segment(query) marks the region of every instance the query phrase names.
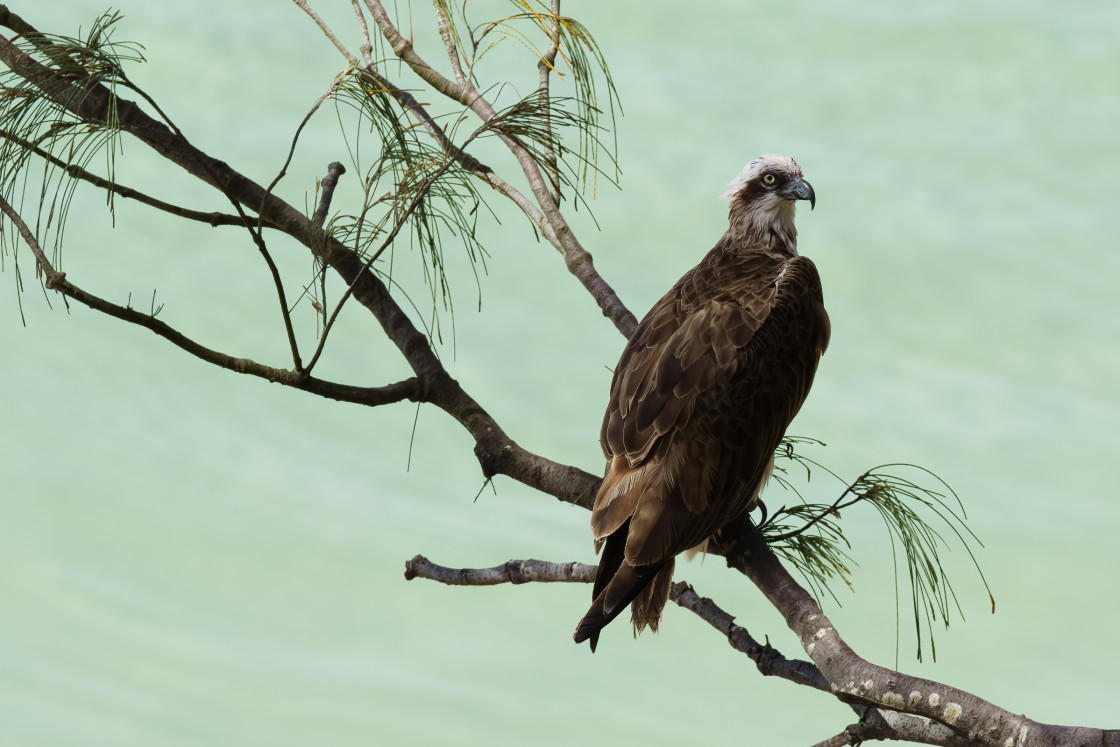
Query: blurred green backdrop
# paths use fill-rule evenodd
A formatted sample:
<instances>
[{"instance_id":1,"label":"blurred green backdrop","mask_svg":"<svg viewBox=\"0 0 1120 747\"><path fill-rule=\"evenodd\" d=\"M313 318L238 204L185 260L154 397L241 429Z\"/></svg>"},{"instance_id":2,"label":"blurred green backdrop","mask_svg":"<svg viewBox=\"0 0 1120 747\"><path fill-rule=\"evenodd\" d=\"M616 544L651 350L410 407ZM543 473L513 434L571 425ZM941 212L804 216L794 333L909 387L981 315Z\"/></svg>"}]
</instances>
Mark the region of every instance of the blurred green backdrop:
<instances>
[{"instance_id":1,"label":"blurred green backdrop","mask_svg":"<svg viewBox=\"0 0 1120 747\"><path fill-rule=\"evenodd\" d=\"M790 432L826 440L823 460L849 477L881 461L916 461L941 473L963 496L999 606L996 616L962 553L950 559L967 620L938 635L938 662L913 662L914 637L903 619L899 665L1045 721L1115 727L1117 509L1114 471L1120 376L1120 146L1120 6L1114 2L770 3L583 2L563 6L589 26L605 51L626 109L618 128L623 189L601 186L593 205L599 228L579 212L576 227L603 273L638 316L723 233L726 207L715 197L748 159L765 151L794 155L817 190L819 210L800 214L801 249L819 264L835 332L812 394ZM813 743L842 729L852 712L823 695L763 677L695 617L670 608L661 635L632 640L623 624L610 628L596 657L569 641L588 589L566 585L455 589L402 578L403 561L419 552L450 566L492 565L514 557L593 561L586 514L503 479L472 502L482 482L466 433L436 410L421 410L407 470L414 406L367 409L336 404L207 367L153 336L76 307L47 309L23 254L22 326L10 256L0 277L0 402L0 743L26 745L387 745ZM482 230L491 258L479 292L459 264L455 345L442 349L453 375L527 448L599 472L598 425L622 339L524 222L508 213ZM143 43L149 63L129 70L198 146L264 183L277 173L297 123L342 66L342 59L293 4L260 0L157 3L123 0L118 36ZM118 199L114 229L101 193L82 189L71 211L63 264L73 280L118 302L158 295L164 319L218 349L284 366L286 346L264 264L237 230L182 225ZM896 642L890 552L877 517L852 511L856 592L825 608L863 656L893 666ZM324 373L371 386L400 378L405 368L365 315L351 309L324 363ZM679 572L789 656L802 655L777 614L741 579L711 560ZM280 193L302 208L329 160L347 160L332 107L313 120ZM212 194L126 140L117 178L199 209L226 209ZM106 8L95 0L12 4L39 29L73 35ZM285 268L300 277L311 269L302 248L276 241ZM357 36L347 7L327 13L337 32L356 47ZM506 4L476 4L473 18L508 12ZM430 6L417 2L411 24L430 24ZM354 174L344 176L338 199L354 198Z\"/></svg>"}]
</instances>

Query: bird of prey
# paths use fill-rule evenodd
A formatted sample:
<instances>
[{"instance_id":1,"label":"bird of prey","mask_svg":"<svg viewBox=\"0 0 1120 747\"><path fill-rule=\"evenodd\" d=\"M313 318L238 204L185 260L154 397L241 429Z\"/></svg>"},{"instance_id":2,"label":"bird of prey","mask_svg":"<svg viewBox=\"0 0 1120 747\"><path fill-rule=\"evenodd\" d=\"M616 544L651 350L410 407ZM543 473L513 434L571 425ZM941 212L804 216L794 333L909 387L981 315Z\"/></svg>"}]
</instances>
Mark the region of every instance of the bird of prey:
<instances>
[{"instance_id":1,"label":"bird of prey","mask_svg":"<svg viewBox=\"0 0 1120 747\"><path fill-rule=\"evenodd\" d=\"M794 159L769 153L750 162L729 186L729 228L712 250L653 306L629 341L615 369L600 438L608 465L594 503L591 521L596 550L602 552L593 588L593 603L573 634L577 643L588 639L594 652L601 630L630 604L635 635L647 626L656 631L669 594L675 555L702 544L728 522L753 509L772 470L774 452L807 395L831 331L817 271L811 260L797 255L794 203L805 199L815 206L815 193Z\"/></svg>"}]
</instances>

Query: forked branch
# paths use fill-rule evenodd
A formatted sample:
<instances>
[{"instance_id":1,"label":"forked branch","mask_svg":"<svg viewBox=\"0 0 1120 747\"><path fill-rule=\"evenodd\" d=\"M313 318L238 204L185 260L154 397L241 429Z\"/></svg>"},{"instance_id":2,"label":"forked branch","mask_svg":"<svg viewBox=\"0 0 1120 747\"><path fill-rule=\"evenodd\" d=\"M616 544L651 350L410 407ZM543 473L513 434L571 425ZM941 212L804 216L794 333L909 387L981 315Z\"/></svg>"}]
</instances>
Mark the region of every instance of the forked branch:
<instances>
[{"instance_id":1,"label":"forked branch","mask_svg":"<svg viewBox=\"0 0 1120 747\"><path fill-rule=\"evenodd\" d=\"M518 162L530 186L532 199L476 160L451 146L451 140L422 105L400 87L393 84L371 63L365 67L364 72L382 83L416 118L444 150L459 157L467 170L515 203L562 255L570 272L577 277L598 304L603 312L625 336L629 337L637 326L637 320L595 268L591 254L583 248L559 208L559 190L552 187L552 181L558 182L558 171L549 179L542 173L541 165L526 146L497 127L493 129ZM460 65L452 64L456 80L451 80L443 75L417 53L411 41L402 35L379 0L364 0L366 7L394 53L439 94L469 109L488 127L500 121L500 115L491 102L480 92ZM450 17L445 8L437 3L437 16L449 58L459 59ZM298 3L337 47L337 38L302 0ZM555 6L553 35L558 45L559 2ZM355 55L342 48L343 57L353 62ZM554 160L545 163L554 165L555 150L550 148ZM546 54L556 58L550 47Z\"/></svg>"},{"instance_id":2,"label":"forked branch","mask_svg":"<svg viewBox=\"0 0 1120 747\"><path fill-rule=\"evenodd\" d=\"M786 658L768 643L761 644L744 628L734 623L734 618L710 599L701 596L686 582L675 582L671 589L670 600L696 615L725 637L731 647L749 656L763 676L773 676L826 692L832 692L829 683L816 664L806 661ZM511 560L496 567L480 569L456 569L438 565L420 554L405 563L406 580L426 579L457 586L488 586L504 584L545 583L589 583L594 580L595 566L578 563L561 563L533 560ZM895 740L958 747L974 743L951 728L920 716L891 709L890 704L856 702L844 699L861 718L838 735L816 745L848 745L873 740Z\"/></svg>"}]
</instances>

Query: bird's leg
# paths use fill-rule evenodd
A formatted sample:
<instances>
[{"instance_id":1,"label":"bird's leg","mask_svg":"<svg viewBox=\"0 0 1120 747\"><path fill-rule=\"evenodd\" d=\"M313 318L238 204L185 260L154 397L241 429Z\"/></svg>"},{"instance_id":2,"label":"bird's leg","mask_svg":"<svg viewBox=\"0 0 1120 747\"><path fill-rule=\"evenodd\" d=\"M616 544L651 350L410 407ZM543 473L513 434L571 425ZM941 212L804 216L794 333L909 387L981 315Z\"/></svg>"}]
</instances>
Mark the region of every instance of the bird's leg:
<instances>
[{"instance_id":1,"label":"bird's leg","mask_svg":"<svg viewBox=\"0 0 1120 747\"><path fill-rule=\"evenodd\" d=\"M714 539L719 548L720 553L727 559L728 565L734 567L745 562L751 556L751 536L756 530L749 516L745 514L724 525L715 536Z\"/></svg>"}]
</instances>

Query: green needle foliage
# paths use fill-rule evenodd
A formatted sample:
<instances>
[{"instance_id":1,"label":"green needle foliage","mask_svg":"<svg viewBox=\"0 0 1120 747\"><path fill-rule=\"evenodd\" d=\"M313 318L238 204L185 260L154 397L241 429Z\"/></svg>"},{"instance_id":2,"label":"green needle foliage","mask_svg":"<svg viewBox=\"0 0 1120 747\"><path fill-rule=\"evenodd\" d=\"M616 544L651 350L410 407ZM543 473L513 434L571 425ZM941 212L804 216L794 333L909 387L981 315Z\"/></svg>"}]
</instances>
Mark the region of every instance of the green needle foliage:
<instances>
[{"instance_id":1,"label":"green needle foliage","mask_svg":"<svg viewBox=\"0 0 1120 747\"><path fill-rule=\"evenodd\" d=\"M598 175L605 175L616 185L619 174L617 160L617 139L608 147L599 136L606 132L615 133L616 112L621 112L617 91L602 52L588 29L577 20L565 16L555 17L546 3L511 0L512 4L523 12L473 28L470 35L471 47L478 52L475 60L502 40L509 39L521 44L540 60L544 60L553 28L558 32L558 51L554 61L548 65L558 82L572 81L572 95L553 101L552 116L565 120L559 125L574 130L577 139L574 147L567 147L560 136L552 143L558 159L564 162L569 156L574 159L568 166L573 179L568 183L581 193L590 185L594 194ZM538 108L541 122L548 124L550 113Z\"/></svg>"},{"instance_id":2,"label":"green needle foliage","mask_svg":"<svg viewBox=\"0 0 1120 747\"><path fill-rule=\"evenodd\" d=\"M618 98L603 57L586 27L571 18L553 16L547 6L514 1L521 13L477 26L467 21L465 4L457 10L440 1L435 4L466 78L479 88L503 93L516 85L510 80L488 88L479 83L476 67L482 58L508 39L518 43L551 72L551 89L571 81L570 95L551 95L533 78L531 93L500 109L495 117L463 136L467 123L479 121L468 107L424 90L422 104L383 75L384 71L401 69L379 39L374 50L383 56L367 68L355 66L341 74L332 95L354 171L362 175L362 201L359 211L336 215L328 227L335 237L361 254L392 287L403 293L395 268L399 239L418 255L429 299L423 318L430 338L442 341L440 311L454 313L446 249L464 251L482 301L479 271L485 272L488 254L477 238L479 216L492 213L479 189L478 172L490 170L467 152L474 141L497 137L522 145L561 198L570 194L577 204L586 205L586 192L595 189L600 175L617 185L616 144L605 145L602 135L613 128ZM315 278L306 288L320 310L327 307L319 266ZM555 60L546 59L555 29L557 45ZM414 309L424 307L405 292ZM358 116L358 127L348 118L348 112Z\"/></svg>"},{"instance_id":3,"label":"green needle foliage","mask_svg":"<svg viewBox=\"0 0 1120 747\"><path fill-rule=\"evenodd\" d=\"M98 156L103 157L106 176L112 182L116 155L120 145L115 111L110 111L107 123L86 122L65 110L22 77L7 69L0 71L0 194L24 213L30 200L34 202L35 230L41 241L53 228L52 261L60 268L62 239L67 213L78 182L66 173L67 166L84 168ZM139 44L115 41L111 38L115 25L120 19L119 13L107 13L97 18L84 38L29 33L12 41L33 60L50 72L52 80L68 85L73 96L79 99L100 84L114 91L121 85L132 87L123 71L123 63L144 61ZM0 231L0 257L15 256L20 240L11 241ZM42 161L41 169L33 167L35 157ZM112 210L112 192L106 196Z\"/></svg>"},{"instance_id":4,"label":"green needle foliage","mask_svg":"<svg viewBox=\"0 0 1120 747\"><path fill-rule=\"evenodd\" d=\"M825 591L838 603L831 584L838 579L851 588L851 546L841 526L841 512L861 504L873 507L882 519L890 539L897 600L900 575L909 581L917 645L917 659L922 660L923 626L927 634L932 656L937 659L932 625L939 620L947 629L953 608L964 618L963 610L942 563L942 552L951 550L954 542L964 548L989 594L993 612L996 604L975 556L972 545L983 545L965 523L967 516L960 498L943 479L924 467L905 463L891 463L872 468L844 487L839 497L829 504L811 502L802 497L815 469L843 485L846 481L797 449L825 445L813 439L787 437L775 453L774 481L797 498L799 503L782 507L761 521L759 528L774 551L792 564L800 573L819 600ZM900 573L899 555L905 564L905 573Z\"/></svg>"},{"instance_id":5,"label":"green needle foliage","mask_svg":"<svg viewBox=\"0 0 1120 747\"><path fill-rule=\"evenodd\" d=\"M488 254L477 238L479 213L486 205L477 187L480 183L456 156L462 146L442 145L417 126L412 112L401 104L388 82L355 68L341 79L334 95L339 108L357 112L360 127L349 129L343 111L338 113L354 169L361 177L362 202L359 212L337 215L328 226L333 235L369 261L384 260L370 266L395 287L400 287L394 276L395 249L402 233L411 249L418 251L425 284L430 291L429 336L440 340L439 309L453 311L450 279L444 253L449 244L458 244L468 259L478 287L480 267L484 272ZM466 115L461 114L443 130L453 136ZM369 155L363 132L373 135L373 153Z\"/></svg>"}]
</instances>

